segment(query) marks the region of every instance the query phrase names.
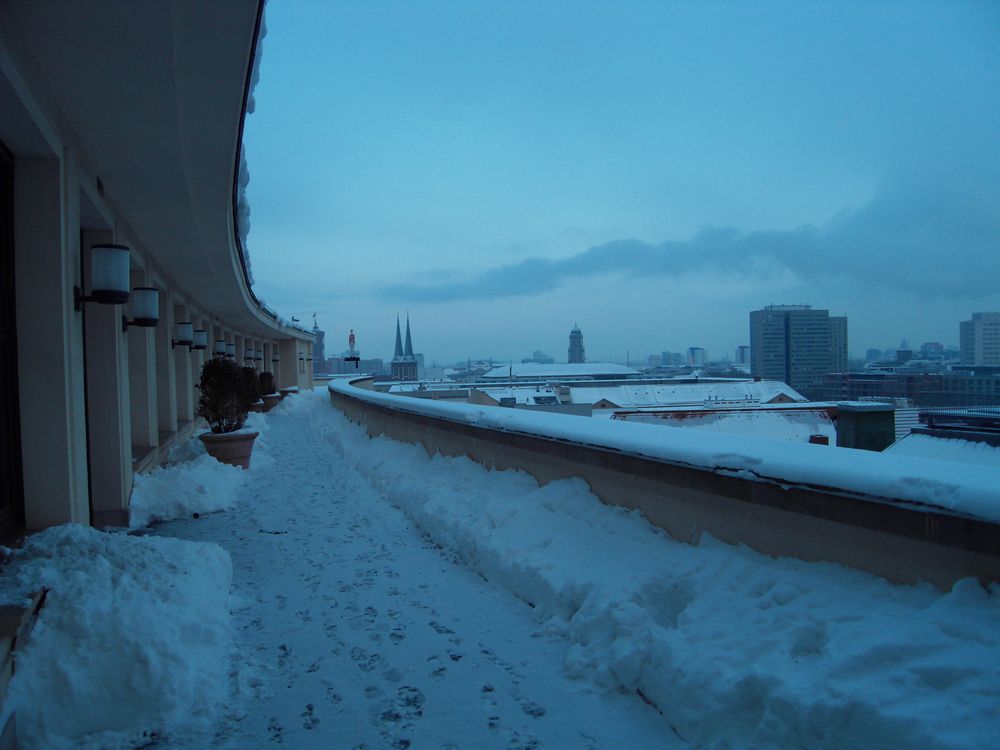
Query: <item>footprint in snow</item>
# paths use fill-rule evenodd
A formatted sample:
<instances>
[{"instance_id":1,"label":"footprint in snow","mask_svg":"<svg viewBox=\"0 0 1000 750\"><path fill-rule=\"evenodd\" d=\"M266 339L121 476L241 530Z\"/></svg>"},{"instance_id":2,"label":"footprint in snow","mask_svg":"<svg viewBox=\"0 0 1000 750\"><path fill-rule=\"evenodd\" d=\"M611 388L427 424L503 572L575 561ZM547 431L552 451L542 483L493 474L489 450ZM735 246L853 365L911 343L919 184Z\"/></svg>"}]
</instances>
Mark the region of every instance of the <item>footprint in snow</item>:
<instances>
[{"instance_id":1,"label":"footprint in snow","mask_svg":"<svg viewBox=\"0 0 1000 750\"><path fill-rule=\"evenodd\" d=\"M278 717L271 717L269 721L267 729L268 731L270 741L275 742L279 744L283 743L283 728L276 718Z\"/></svg>"},{"instance_id":2,"label":"footprint in snow","mask_svg":"<svg viewBox=\"0 0 1000 750\"><path fill-rule=\"evenodd\" d=\"M520 699L519 704L523 712L527 715L536 718L540 718L544 716L546 712L545 708L538 704L526 699Z\"/></svg>"},{"instance_id":3,"label":"footprint in snow","mask_svg":"<svg viewBox=\"0 0 1000 750\"><path fill-rule=\"evenodd\" d=\"M315 708L313 703L308 703L300 716L303 720L303 728L310 730L315 729L315 727L319 725L320 719L315 716Z\"/></svg>"},{"instance_id":4,"label":"footprint in snow","mask_svg":"<svg viewBox=\"0 0 1000 750\"><path fill-rule=\"evenodd\" d=\"M366 650L360 647L353 647L350 652L351 659L357 663L359 668L365 672L372 672L382 661L382 657L376 653L370 653Z\"/></svg>"},{"instance_id":5,"label":"footprint in snow","mask_svg":"<svg viewBox=\"0 0 1000 750\"><path fill-rule=\"evenodd\" d=\"M427 660L431 670L428 674L435 679L440 679L444 677L447 672L447 668L438 656L432 656Z\"/></svg>"}]
</instances>

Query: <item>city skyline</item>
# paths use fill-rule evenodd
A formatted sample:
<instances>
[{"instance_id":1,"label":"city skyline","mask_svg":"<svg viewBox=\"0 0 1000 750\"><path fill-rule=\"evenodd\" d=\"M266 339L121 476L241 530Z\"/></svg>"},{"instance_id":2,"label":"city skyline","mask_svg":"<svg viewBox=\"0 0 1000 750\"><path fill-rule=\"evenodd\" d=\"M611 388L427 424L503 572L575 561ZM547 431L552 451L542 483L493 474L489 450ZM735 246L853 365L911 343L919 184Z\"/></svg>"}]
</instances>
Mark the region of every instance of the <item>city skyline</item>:
<instances>
[{"instance_id":1,"label":"city skyline","mask_svg":"<svg viewBox=\"0 0 1000 750\"><path fill-rule=\"evenodd\" d=\"M686 354L691 347L705 349L707 362L737 362L737 349L741 346L749 347L750 337L748 325L746 339L727 348L715 349L704 347L694 341L685 346L626 349L617 352L607 348L599 341L593 355L588 354L585 361L594 362L603 361L621 363L628 361L636 365L645 365L648 357L668 352ZM567 348L574 325L564 331L562 343L549 346L538 346L531 337L526 337L521 344L523 350L504 355L481 349L454 358L443 357L434 352L428 352L428 364L450 365L468 360L492 359L498 362L518 362L540 352L551 357L557 362L569 361L568 357L563 355ZM942 341L920 336L913 339L901 336L895 343L886 342L884 346L859 348L851 344L850 330L848 332L848 359L853 360L865 360L869 350L876 349L881 352L896 351L905 341L911 349L918 351L922 345L927 343L940 344L944 350L959 351L959 341ZM373 356L390 361L394 347L390 344L386 350L378 349L376 344L369 344L368 352ZM591 351L590 339L584 326L579 326L584 336L584 346L587 351ZM333 357L341 349L335 344L328 354ZM326 340L330 342L330 331L320 325L326 336ZM420 335L423 340L425 333L422 329ZM744 312L744 317L752 311ZM956 332L959 325L956 321ZM430 337L434 338L432 331Z\"/></svg>"}]
</instances>

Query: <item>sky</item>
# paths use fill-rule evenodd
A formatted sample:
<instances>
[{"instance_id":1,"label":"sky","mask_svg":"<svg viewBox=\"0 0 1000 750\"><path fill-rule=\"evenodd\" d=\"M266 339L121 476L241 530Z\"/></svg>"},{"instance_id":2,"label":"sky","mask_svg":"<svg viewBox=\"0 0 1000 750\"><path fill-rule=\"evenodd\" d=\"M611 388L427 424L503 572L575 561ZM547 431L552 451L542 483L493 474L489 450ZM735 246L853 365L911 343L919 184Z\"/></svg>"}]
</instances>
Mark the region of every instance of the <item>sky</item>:
<instances>
[{"instance_id":1,"label":"sky","mask_svg":"<svg viewBox=\"0 0 1000 750\"><path fill-rule=\"evenodd\" d=\"M749 312L769 304L807 304L849 317L849 352L934 341L957 346L959 323L975 312L1000 310L1000 3L948 2L421 2L271 0L268 4L255 103L245 128L250 226L248 243L257 293L273 310L311 325L313 312L327 335L327 355L346 349L347 329L354 329L363 356L392 357L396 314L411 318L414 346L431 364L489 356L517 361L538 348L565 362L570 328L579 323L590 360L621 360L701 345L711 358L733 357L736 345L749 343Z\"/></svg>"}]
</instances>

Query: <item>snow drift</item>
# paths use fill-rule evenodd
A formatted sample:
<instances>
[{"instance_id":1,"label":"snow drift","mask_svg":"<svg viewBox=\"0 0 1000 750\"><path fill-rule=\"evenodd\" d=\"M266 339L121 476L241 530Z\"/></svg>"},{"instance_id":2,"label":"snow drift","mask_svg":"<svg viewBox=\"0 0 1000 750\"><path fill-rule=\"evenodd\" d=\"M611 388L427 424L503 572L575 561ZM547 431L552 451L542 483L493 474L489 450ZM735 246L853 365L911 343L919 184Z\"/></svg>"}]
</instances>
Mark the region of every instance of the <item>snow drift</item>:
<instances>
[{"instance_id":1,"label":"snow drift","mask_svg":"<svg viewBox=\"0 0 1000 750\"><path fill-rule=\"evenodd\" d=\"M208 731L229 704L235 684L229 594L232 572L229 554L217 545L162 538L103 533L77 524L51 528L30 537L22 550L16 550L0 584L0 601L18 603L43 586L51 589L26 646L18 654L17 670L3 709L16 711L19 739L24 749L131 748L153 743L157 738L177 739L196 737Z\"/></svg>"}]
</instances>

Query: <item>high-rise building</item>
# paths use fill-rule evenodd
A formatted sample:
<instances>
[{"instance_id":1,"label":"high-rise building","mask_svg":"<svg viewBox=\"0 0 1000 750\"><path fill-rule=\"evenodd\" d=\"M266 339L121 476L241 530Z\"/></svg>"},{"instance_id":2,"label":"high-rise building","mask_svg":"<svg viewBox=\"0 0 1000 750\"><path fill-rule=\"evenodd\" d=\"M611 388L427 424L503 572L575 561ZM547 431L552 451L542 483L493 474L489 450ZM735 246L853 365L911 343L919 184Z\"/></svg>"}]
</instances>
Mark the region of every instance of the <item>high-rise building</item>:
<instances>
[{"instance_id":1,"label":"high-rise building","mask_svg":"<svg viewBox=\"0 0 1000 750\"><path fill-rule=\"evenodd\" d=\"M751 370L753 375L768 379L782 380L808 397L816 399L822 397L822 377L827 373L847 370L847 317L831 317L828 310L817 310L808 305L772 305L750 313Z\"/></svg>"},{"instance_id":2,"label":"high-rise building","mask_svg":"<svg viewBox=\"0 0 1000 750\"><path fill-rule=\"evenodd\" d=\"M830 372L847 372L849 368L848 357L848 328L846 316L829 316L830 330L830 349L831 357Z\"/></svg>"},{"instance_id":3,"label":"high-rise building","mask_svg":"<svg viewBox=\"0 0 1000 750\"><path fill-rule=\"evenodd\" d=\"M688 350L688 364L695 367L704 365L706 361L706 352L704 348L700 347L690 347Z\"/></svg>"},{"instance_id":4,"label":"high-rise building","mask_svg":"<svg viewBox=\"0 0 1000 750\"><path fill-rule=\"evenodd\" d=\"M312 331L314 338L313 350L314 372L321 373L326 373L327 369L326 364L324 342L325 336L325 332L318 328L317 316L314 312L314 325Z\"/></svg>"},{"instance_id":5,"label":"high-rise building","mask_svg":"<svg viewBox=\"0 0 1000 750\"><path fill-rule=\"evenodd\" d=\"M418 380L418 362L413 350L409 318L407 314L406 324L405 347L401 334L399 317L397 315L397 324L394 355L390 365L391 375L394 380Z\"/></svg>"},{"instance_id":6,"label":"high-rise building","mask_svg":"<svg viewBox=\"0 0 1000 750\"><path fill-rule=\"evenodd\" d=\"M962 365L985 366L1000 366L1000 312L983 312L972 314L971 320L960 322L960 361Z\"/></svg>"},{"instance_id":7,"label":"high-rise building","mask_svg":"<svg viewBox=\"0 0 1000 750\"><path fill-rule=\"evenodd\" d=\"M739 345L736 349L736 364L750 364L750 347L747 345Z\"/></svg>"},{"instance_id":8,"label":"high-rise building","mask_svg":"<svg viewBox=\"0 0 1000 750\"><path fill-rule=\"evenodd\" d=\"M582 333L576 323L569 336L568 363L581 363L585 362L585 352Z\"/></svg>"}]
</instances>

